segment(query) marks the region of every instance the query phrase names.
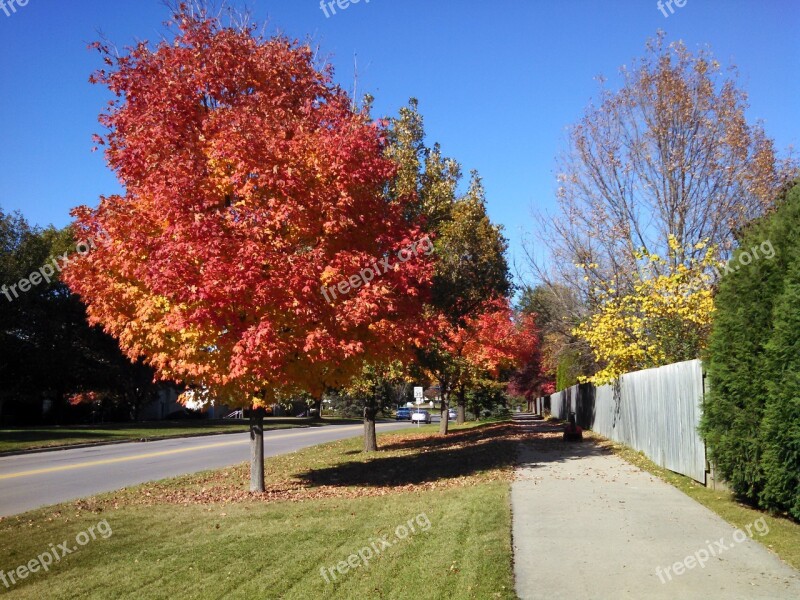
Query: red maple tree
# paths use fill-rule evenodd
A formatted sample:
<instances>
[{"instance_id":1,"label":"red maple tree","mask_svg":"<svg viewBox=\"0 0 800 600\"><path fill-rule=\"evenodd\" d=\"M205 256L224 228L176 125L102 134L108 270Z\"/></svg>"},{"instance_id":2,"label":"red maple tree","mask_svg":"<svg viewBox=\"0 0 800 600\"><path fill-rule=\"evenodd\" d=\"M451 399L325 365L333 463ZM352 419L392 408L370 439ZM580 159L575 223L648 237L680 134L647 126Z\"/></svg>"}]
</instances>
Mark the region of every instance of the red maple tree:
<instances>
[{"instance_id":1,"label":"red maple tree","mask_svg":"<svg viewBox=\"0 0 800 600\"><path fill-rule=\"evenodd\" d=\"M538 396L550 394L555 391L555 383L546 377L542 367L541 344L541 335L536 323L536 315L528 313L519 313L518 318L518 328L519 334L516 339L516 367L509 377L507 391L510 396L523 397L526 401L528 411L532 410L534 399Z\"/></svg>"},{"instance_id":2,"label":"red maple tree","mask_svg":"<svg viewBox=\"0 0 800 600\"><path fill-rule=\"evenodd\" d=\"M281 37L263 39L252 30L229 27L206 15L192 15L184 7L175 16L175 38L152 47L144 41L117 58L103 44L95 44L110 68L96 72L91 81L107 86L117 96L100 120L109 132L96 140L105 147L107 161L126 188L124 195L102 197L97 209L75 208L77 235L92 236L101 231L110 241L68 267L64 279L86 304L90 321L115 336L130 359L145 358L160 379L179 381L227 405L256 406L302 391L318 399L326 389L346 385L368 359L402 358L422 334L419 313L432 277L430 259L420 252L403 261L393 257L424 238L419 228L405 219L407 199L387 200L385 192L397 166L384 157L386 125L357 110L346 93L332 83L332 72L315 66L312 49ZM364 272L382 261L392 265L367 282Z\"/></svg>"},{"instance_id":3,"label":"red maple tree","mask_svg":"<svg viewBox=\"0 0 800 600\"><path fill-rule=\"evenodd\" d=\"M465 396L467 389L481 379L499 377L502 372L523 368L529 361L538 364L538 334L533 315L515 315L508 298L495 298L483 303L473 314L454 325L443 314L434 320L434 334L428 344L426 362L430 365L429 374L438 381L443 401L440 433L447 434L447 413L451 395L455 394L459 413L458 421L463 423L465 407Z\"/></svg>"}]
</instances>

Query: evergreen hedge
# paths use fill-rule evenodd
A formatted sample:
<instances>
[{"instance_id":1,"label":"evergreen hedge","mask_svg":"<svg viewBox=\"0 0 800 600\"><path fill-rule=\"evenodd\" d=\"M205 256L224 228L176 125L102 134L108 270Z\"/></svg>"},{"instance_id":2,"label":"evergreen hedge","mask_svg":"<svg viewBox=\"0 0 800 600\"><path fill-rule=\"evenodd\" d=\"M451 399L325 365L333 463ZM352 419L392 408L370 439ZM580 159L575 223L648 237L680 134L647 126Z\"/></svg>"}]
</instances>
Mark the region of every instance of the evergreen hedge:
<instances>
[{"instance_id":1,"label":"evergreen hedge","mask_svg":"<svg viewBox=\"0 0 800 600\"><path fill-rule=\"evenodd\" d=\"M749 227L721 280L716 302L717 311L706 360L710 390L705 402L701 431L706 441L710 459L737 495L765 509L786 512L800 521L800 183L788 190L779 200L777 210Z\"/></svg>"}]
</instances>

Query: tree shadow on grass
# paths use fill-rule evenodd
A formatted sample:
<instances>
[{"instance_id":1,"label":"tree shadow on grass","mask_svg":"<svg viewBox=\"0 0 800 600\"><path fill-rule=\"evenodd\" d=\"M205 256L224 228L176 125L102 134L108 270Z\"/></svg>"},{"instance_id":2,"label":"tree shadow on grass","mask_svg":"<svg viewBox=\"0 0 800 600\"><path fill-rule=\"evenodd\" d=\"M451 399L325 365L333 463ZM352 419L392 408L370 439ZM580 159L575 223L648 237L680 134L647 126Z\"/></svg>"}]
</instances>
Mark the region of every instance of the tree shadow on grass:
<instances>
[{"instance_id":1,"label":"tree shadow on grass","mask_svg":"<svg viewBox=\"0 0 800 600\"><path fill-rule=\"evenodd\" d=\"M408 438L382 447L384 451L413 450L413 454L398 456L382 456L378 454L366 460L349 462L330 467L308 470L295 476L305 485L315 487L327 486L382 487L395 487L445 481L488 473L494 471L499 475L499 469L511 469L518 464L518 452L521 443L532 441L558 448L559 452L539 452L544 461L567 460L588 452L602 452L592 442L586 441L581 444L565 444L560 437L541 439L541 433L562 428L558 426L533 430L509 423L456 431L446 436L425 436Z\"/></svg>"},{"instance_id":2,"label":"tree shadow on grass","mask_svg":"<svg viewBox=\"0 0 800 600\"><path fill-rule=\"evenodd\" d=\"M392 487L420 484L473 475L513 464L514 460L516 441L510 438L507 426L488 429L477 429L444 437L430 436L409 439L405 441L384 446L381 450L416 450L414 454L399 456L383 456L376 454L374 458L340 464L332 467L311 470L298 474L297 478L306 485L322 486Z\"/></svg>"},{"instance_id":3,"label":"tree shadow on grass","mask_svg":"<svg viewBox=\"0 0 800 600\"><path fill-rule=\"evenodd\" d=\"M451 429L447 436L435 435L425 435L405 438L398 442L381 445L380 450L384 451L407 450L415 450L426 451L448 447L456 444L473 442L489 438L503 437L509 434L514 435L519 431L509 423L482 426L466 429Z\"/></svg>"}]
</instances>

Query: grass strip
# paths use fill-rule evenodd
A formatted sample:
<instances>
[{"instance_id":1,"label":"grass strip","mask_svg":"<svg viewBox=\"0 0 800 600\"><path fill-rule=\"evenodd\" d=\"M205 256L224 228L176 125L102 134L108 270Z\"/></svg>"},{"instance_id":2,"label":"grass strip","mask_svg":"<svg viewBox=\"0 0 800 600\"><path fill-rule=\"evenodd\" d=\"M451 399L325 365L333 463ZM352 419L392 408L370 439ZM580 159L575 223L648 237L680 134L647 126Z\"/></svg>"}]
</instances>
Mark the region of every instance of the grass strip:
<instances>
[{"instance_id":1,"label":"grass strip","mask_svg":"<svg viewBox=\"0 0 800 600\"><path fill-rule=\"evenodd\" d=\"M113 532L106 540L99 537L53 564L45 574L41 570L3 590L8 598L288 598L436 598L453 599L514 598L509 494L516 442L513 426L503 423L456 428L446 439L435 435L436 426L379 435L380 453L361 453L361 438L338 441L267 460L267 484L273 493L255 497L246 492L247 466L178 477L0 520L0 568L8 573L65 540L72 546L78 534L105 519ZM373 557L353 567L347 564L365 548L372 548Z\"/></svg>"}]
</instances>

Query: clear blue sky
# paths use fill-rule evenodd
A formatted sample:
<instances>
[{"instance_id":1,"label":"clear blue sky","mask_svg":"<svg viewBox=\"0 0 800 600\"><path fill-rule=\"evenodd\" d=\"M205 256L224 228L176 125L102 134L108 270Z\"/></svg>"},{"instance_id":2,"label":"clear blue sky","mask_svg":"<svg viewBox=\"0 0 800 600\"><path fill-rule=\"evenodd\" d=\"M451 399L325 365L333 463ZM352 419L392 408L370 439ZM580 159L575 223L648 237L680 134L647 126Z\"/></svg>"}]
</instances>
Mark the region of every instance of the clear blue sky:
<instances>
[{"instance_id":1,"label":"clear blue sky","mask_svg":"<svg viewBox=\"0 0 800 600\"><path fill-rule=\"evenodd\" d=\"M335 65L338 82L352 89L354 54L357 58L359 95L368 91L376 97L376 115L393 115L411 95L419 98L430 143L440 141L445 152L461 162L466 173L475 167L484 176L491 218L505 225L513 257L519 259L521 234L532 229L531 208L554 206L554 157L562 146L566 127L580 118L597 89L594 77L603 73L614 84L618 68L643 53L645 41L662 28L670 40L683 39L692 49L708 43L722 64L737 63L751 103L750 118L762 120L779 147L800 146L800 50L798 39L800 4L797 0L690 0L666 19L651 0L364 0L327 18L316 0L248 0L255 18L293 37L311 37ZM104 89L86 82L91 72L100 66L99 55L85 48L101 32L121 48L139 39L159 40L168 12L160 0L31 0L8 18L0 9L0 205L5 211L20 210L31 223L67 225L70 207L81 204L95 205L99 195L119 192L118 183L104 165L102 153L92 153L91 133L101 131L96 119L108 97Z\"/></svg>"}]
</instances>

